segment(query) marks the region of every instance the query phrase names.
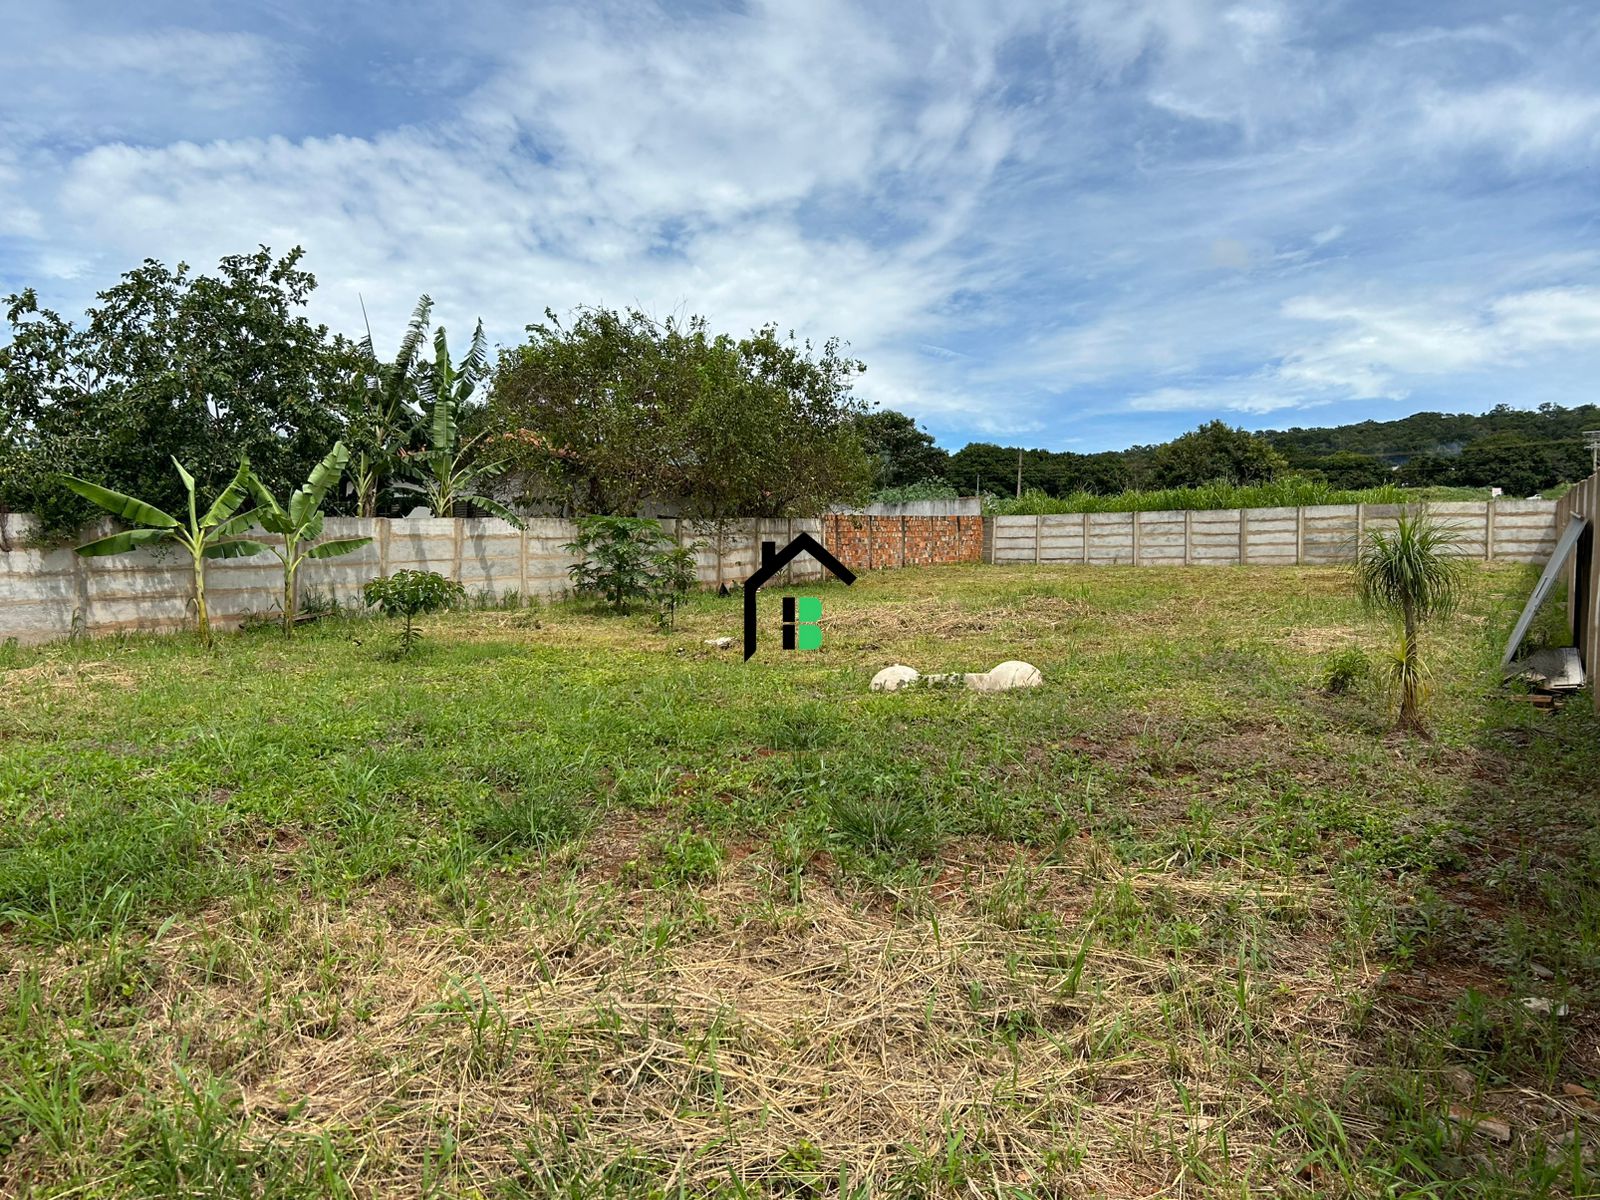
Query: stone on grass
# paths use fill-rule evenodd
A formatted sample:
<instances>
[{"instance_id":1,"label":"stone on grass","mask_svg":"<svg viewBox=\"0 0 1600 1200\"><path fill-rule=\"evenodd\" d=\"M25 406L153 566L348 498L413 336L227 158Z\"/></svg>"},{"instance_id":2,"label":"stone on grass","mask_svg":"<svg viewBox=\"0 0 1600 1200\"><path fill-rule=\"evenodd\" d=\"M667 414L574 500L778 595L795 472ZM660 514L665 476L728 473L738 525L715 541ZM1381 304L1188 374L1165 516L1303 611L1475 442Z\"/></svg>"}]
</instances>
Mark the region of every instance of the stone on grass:
<instances>
[{"instance_id":1,"label":"stone on grass","mask_svg":"<svg viewBox=\"0 0 1600 1200\"><path fill-rule=\"evenodd\" d=\"M900 664L894 664L878 672L871 681L871 691L896 691L913 684L919 680L920 674L914 668Z\"/></svg>"},{"instance_id":2,"label":"stone on grass","mask_svg":"<svg viewBox=\"0 0 1600 1200\"><path fill-rule=\"evenodd\" d=\"M968 686L979 692L996 692L1039 686L1043 682L1042 675L1037 668L1030 664L1019 660L1009 660L999 664L984 674L967 676Z\"/></svg>"},{"instance_id":3,"label":"stone on grass","mask_svg":"<svg viewBox=\"0 0 1600 1200\"><path fill-rule=\"evenodd\" d=\"M1041 673L1033 665L1017 660L1009 660L999 664L987 673L944 673L922 676L913 668L900 664L895 664L879 672L870 683L874 691L895 691L907 687L965 687L976 692L992 693L1039 686L1043 682Z\"/></svg>"},{"instance_id":4,"label":"stone on grass","mask_svg":"<svg viewBox=\"0 0 1600 1200\"><path fill-rule=\"evenodd\" d=\"M730 636L705 639L705 645L720 650L726 650L732 648L735 643L735 639Z\"/></svg>"},{"instance_id":5,"label":"stone on grass","mask_svg":"<svg viewBox=\"0 0 1600 1200\"><path fill-rule=\"evenodd\" d=\"M1568 1013L1568 1006L1564 1003L1556 1003L1548 998L1539 996L1531 996L1520 999L1520 1003L1528 1010L1534 1014L1544 1016L1565 1017Z\"/></svg>"}]
</instances>

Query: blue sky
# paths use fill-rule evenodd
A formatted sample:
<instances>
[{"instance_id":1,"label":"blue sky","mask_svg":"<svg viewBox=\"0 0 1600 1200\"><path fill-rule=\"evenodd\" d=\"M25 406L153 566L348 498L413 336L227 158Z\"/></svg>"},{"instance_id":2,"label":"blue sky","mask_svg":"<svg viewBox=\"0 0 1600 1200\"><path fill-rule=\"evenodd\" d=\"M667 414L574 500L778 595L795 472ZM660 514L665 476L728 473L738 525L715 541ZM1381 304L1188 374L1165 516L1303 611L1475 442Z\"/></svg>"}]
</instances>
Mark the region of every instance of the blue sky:
<instances>
[{"instance_id":1,"label":"blue sky","mask_svg":"<svg viewBox=\"0 0 1600 1200\"><path fill-rule=\"evenodd\" d=\"M657 314L701 312L736 333L769 320L813 338L840 335L869 363L861 394L919 417L947 447L978 439L1089 451L1165 439L1216 415L1251 428L1330 424L1420 411L1596 401L1600 350L1600 4L1119 0L942 0L914 5L833 0L527 3L0 3L0 292L28 286L68 313L145 256L209 266L224 253L301 243L320 282L314 314L338 330L360 331L359 292L383 343L426 289L452 329L482 315L495 341L513 343L546 306L637 305Z\"/></svg>"}]
</instances>

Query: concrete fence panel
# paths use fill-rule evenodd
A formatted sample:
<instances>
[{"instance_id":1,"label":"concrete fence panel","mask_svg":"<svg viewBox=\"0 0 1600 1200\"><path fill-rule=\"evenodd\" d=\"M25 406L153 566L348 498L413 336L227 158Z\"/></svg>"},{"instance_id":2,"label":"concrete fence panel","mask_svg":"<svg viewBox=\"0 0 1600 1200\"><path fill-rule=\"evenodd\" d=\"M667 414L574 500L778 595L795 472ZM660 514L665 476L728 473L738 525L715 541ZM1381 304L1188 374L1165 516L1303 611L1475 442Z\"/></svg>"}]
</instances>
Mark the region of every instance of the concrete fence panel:
<instances>
[{"instance_id":1,"label":"concrete fence panel","mask_svg":"<svg viewBox=\"0 0 1600 1200\"><path fill-rule=\"evenodd\" d=\"M1361 539L1369 531L1392 530L1405 505L1330 505L1232 510L1155 511L1139 513L1089 513L990 517L983 542L985 562L1011 563L1167 566L1274 565L1331 565L1350 562ZM1498 501L1429 504L1432 514L1456 530L1458 553L1471 558L1539 563L1549 557L1558 535L1557 501Z\"/></svg>"}]
</instances>

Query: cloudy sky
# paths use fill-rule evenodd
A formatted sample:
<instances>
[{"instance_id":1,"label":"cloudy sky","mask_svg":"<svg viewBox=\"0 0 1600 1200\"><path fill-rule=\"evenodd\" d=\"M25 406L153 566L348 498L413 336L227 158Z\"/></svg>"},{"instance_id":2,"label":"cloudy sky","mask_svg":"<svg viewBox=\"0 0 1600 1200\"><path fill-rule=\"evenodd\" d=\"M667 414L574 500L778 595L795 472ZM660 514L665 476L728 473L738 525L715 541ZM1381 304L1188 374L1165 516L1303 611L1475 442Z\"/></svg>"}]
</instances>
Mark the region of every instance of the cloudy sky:
<instances>
[{"instance_id":1,"label":"cloudy sky","mask_svg":"<svg viewBox=\"0 0 1600 1200\"><path fill-rule=\"evenodd\" d=\"M33 285L47 304L72 312L143 256L210 266L225 252L302 244L319 282L314 315L356 333L364 296L381 342L392 339L424 289L452 328L482 315L495 341L511 344L546 306L637 305L657 314L700 312L736 333L769 320L813 338L840 335L867 361L866 398L916 415L949 447L977 439L1086 450L1164 439L1215 415L1255 429L1598 398L1600 342L1600 4L1464 0L1075 0L943 0L914 4L828 0L585 0L581 3L65 2L0 1L0 293Z\"/></svg>"}]
</instances>

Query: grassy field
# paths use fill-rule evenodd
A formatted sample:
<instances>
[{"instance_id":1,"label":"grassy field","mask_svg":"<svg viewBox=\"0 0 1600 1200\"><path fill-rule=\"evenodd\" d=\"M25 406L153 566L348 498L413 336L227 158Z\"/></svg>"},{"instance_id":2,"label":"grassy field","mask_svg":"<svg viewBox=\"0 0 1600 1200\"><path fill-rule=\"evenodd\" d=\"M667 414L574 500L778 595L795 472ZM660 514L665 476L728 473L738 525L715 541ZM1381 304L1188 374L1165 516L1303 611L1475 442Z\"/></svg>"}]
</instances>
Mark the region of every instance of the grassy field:
<instances>
[{"instance_id":1,"label":"grassy field","mask_svg":"<svg viewBox=\"0 0 1600 1200\"><path fill-rule=\"evenodd\" d=\"M738 599L696 598L671 632L569 606L438 616L415 656L396 658L388 624L329 619L287 644L267 630L226 638L209 654L188 638L116 640L9 653L0 676L0 1195L99 1196L1472 1196L1597 1195L1589 1123L1600 1119L1595 987L1600 983L1600 737L1586 697L1553 715L1493 694L1495 651L1532 579L1525 568L1483 569L1463 614L1435 636L1435 739L1397 737L1376 684L1324 691L1329 656L1354 644L1380 654L1388 634L1359 615L1337 570L1000 568L972 566L867 575L853 589L827 586L824 649L741 661L702 640L739 631ZM897 660L930 670L982 670L1016 656L1041 666L1047 685L1025 694L868 693L872 672Z\"/></svg>"}]
</instances>

